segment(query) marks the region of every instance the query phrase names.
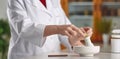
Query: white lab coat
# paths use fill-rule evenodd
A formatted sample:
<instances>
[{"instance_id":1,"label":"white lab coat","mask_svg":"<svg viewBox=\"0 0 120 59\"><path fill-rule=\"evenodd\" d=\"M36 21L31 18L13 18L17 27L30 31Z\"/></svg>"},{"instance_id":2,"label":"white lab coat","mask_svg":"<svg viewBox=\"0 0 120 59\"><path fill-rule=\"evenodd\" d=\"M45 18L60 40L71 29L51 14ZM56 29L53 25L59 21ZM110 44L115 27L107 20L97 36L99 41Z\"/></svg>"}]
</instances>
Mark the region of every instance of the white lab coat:
<instances>
[{"instance_id":1,"label":"white lab coat","mask_svg":"<svg viewBox=\"0 0 120 59\"><path fill-rule=\"evenodd\" d=\"M45 8L39 0L8 0L8 5L7 12L9 20L9 22L11 30L11 36L9 48L8 55L8 59L18 59L17 55L22 57L27 56L39 55L45 53L56 52L60 52L60 42L61 42L70 50L71 50L70 45L66 36L64 36L57 34L46 37L43 37L45 27L47 26L45 25L57 25L70 24L69 20L68 20L63 11L60 4L60 0L46 0L47 5L47 9Z\"/></svg>"}]
</instances>

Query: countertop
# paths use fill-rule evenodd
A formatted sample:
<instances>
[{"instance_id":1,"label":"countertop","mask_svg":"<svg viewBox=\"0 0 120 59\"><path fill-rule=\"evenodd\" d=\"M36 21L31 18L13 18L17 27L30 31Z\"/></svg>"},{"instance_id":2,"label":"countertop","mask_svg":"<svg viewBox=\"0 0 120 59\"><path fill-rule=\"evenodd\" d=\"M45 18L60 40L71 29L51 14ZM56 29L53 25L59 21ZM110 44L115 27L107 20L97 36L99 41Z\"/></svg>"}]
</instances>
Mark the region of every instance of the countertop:
<instances>
[{"instance_id":1,"label":"countertop","mask_svg":"<svg viewBox=\"0 0 120 59\"><path fill-rule=\"evenodd\" d=\"M69 53L65 51L63 51L59 53L54 53L44 54L36 56L30 56L22 58L21 57L18 59L120 59L120 53L114 53L110 52L111 47L109 45L108 47L102 48L101 49L100 53L96 54L92 57L85 57L78 55L80 54L73 53ZM59 56L62 55L64 56Z\"/></svg>"},{"instance_id":2,"label":"countertop","mask_svg":"<svg viewBox=\"0 0 120 59\"><path fill-rule=\"evenodd\" d=\"M78 54L75 54L75 53L52 53L52 54L47 54L45 55L43 54L43 55L39 55L39 56L29 56L29 57L26 57L21 59L120 59L120 53L103 53L103 52L100 52L100 53L94 55L93 57L83 57L78 55ZM57 55L64 55L64 56L53 56L53 55L56 55L57 54ZM48 55L50 55L49 57ZM52 56L51 56L52 55Z\"/></svg>"}]
</instances>

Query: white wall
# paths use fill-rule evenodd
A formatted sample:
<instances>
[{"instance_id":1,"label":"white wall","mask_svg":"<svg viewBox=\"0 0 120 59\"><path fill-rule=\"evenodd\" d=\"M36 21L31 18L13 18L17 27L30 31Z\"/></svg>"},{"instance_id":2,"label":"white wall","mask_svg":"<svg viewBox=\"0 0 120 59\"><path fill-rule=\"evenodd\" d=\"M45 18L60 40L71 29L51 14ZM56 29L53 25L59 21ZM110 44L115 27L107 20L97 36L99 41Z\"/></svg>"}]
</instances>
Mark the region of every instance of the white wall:
<instances>
[{"instance_id":1,"label":"white wall","mask_svg":"<svg viewBox=\"0 0 120 59\"><path fill-rule=\"evenodd\" d=\"M6 19L7 17L6 10L7 4L7 0L0 0L0 20L1 18Z\"/></svg>"}]
</instances>

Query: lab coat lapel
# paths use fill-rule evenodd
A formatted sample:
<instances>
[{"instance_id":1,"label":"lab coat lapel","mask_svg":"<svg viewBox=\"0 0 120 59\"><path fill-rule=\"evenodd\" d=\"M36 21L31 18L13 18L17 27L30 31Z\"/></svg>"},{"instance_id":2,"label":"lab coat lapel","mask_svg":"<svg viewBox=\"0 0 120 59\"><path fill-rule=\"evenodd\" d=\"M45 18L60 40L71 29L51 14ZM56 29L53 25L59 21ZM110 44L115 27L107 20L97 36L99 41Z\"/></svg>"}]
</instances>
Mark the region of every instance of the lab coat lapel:
<instances>
[{"instance_id":1,"label":"lab coat lapel","mask_svg":"<svg viewBox=\"0 0 120 59\"><path fill-rule=\"evenodd\" d=\"M60 1L61 0L51 0L52 4L54 8L57 8Z\"/></svg>"},{"instance_id":2,"label":"lab coat lapel","mask_svg":"<svg viewBox=\"0 0 120 59\"><path fill-rule=\"evenodd\" d=\"M36 8L40 9L41 11L45 12L51 16L52 16L51 12L45 8L43 4L38 0L31 0L32 5ZM49 8L49 5L46 6ZM46 2L47 2L47 1L46 0Z\"/></svg>"}]
</instances>

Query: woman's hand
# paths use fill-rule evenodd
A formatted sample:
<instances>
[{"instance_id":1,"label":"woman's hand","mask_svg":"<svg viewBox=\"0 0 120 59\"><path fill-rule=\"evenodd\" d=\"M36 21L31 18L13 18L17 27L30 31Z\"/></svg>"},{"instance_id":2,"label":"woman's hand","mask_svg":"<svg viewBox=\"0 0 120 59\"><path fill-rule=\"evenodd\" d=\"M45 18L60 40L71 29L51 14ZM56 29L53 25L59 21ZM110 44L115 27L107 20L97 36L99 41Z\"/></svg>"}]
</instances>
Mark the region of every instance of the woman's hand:
<instances>
[{"instance_id":1,"label":"woman's hand","mask_svg":"<svg viewBox=\"0 0 120 59\"><path fill-rule=\"evenodd\" d=\"M44 31L44 37L55 34L67 35L66 36L70 37L75 36L73 37L77 36L81 36L84 37L85 36L85 32L84 34L80 29L79 31L79 28L73 25L47 25Z\"/></svg>"},{"instance_id":2,"label":"woman's hand","mask_svg":"<svg viewBox=\"0 0 120 59\"><path fill-rule=\"evenodd\" d=\"M77 27L73 25L60 25L58 28L59 34L66 35L68 36L70 44L73 46L83 46L83 43L82 45L81 40L83 40L86 36L87 33L85 32L90 30L86 28L84 29L85 28L80 28L80 29Z\"/></svg>"},{"instance_id":3,"label":"woman's hand","mask_svg":"<svg viewBox=\"0 0 120 59\"><path fill-rule=\"evenodd\" d=\"M78 29L83 32L85 34L83 38L83 36L73 36L69 37L70 44L73 46L83 46L83 45L80 40L84 40L87 36L92 36L92 28L88 27L86 27Z\"/></svg>"},{"instance_id":4,"label":"woman's hand","mask_svg":"<svg viewBox=\"0 0 120 59\"><path fill-rule=\"evenodd\" d=\"M86 36L84 35L86 34L77 27L73 25L59 25L57 26L58 32L58 34L67 35L69 37L74 37L72 36L76 37L81 36L82 37Z\"/></svg>"},{"instance_id":5,"label":"woman's hand","mask_svg":"<svg viewBox=\"0 0 120 59\"><path fill-rule=\"evenodd\" d=\"M90 27L85 27L83 28L87 35L88 36L92 36L93 32L92 28Z\"/></svg>"},{"instance_id":6,"label":"woman's hand","mask_svg":"<svg viewBox=\"0 0 120 59\"><path fill-rule=\"evenodd\" d=\"M44 35L45 37L51 35L55 34L59 34L68 36L70 44L73 46L80 45L84 45L79 41L84 40L85 37L87 36L91 36L92 34L92 29L89 27L79 28L73 25L49 25L47 26L46 27L44 33Z\"/></svg>"}]
</instances>

